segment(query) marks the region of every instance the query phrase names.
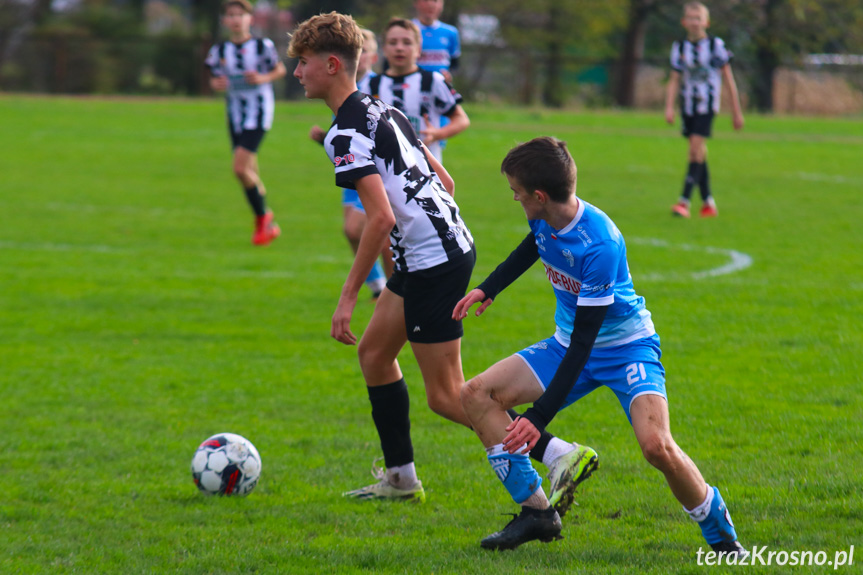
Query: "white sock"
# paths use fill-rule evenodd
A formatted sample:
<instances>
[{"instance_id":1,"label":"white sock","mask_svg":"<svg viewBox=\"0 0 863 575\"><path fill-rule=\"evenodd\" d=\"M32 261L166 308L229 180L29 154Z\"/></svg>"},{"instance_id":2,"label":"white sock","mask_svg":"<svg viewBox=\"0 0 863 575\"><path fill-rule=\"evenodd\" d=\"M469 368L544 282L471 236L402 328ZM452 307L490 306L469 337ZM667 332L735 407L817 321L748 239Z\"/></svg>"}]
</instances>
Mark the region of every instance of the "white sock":
<instances>
[{"instance_id":1,"label":"white sock","mask_svg":"<svg viewBox=\"0 0 863 575\"><path fill-rule=\"evenodd\" d=\"M557 437L553 437L546 448L543 457L543 463L549 468L557 458L576 449L576 445L567 442Z\"/></svg>"},{"instance_id":2,"label":"white sock","mask_svg":"<svg viewBox=\"0 0 863 575\"><path fill-rule=\"evenodd\" d=\"M405 465L387 468L386 473L386 480L392 485L400 489L408 489L414 486L418 481L414 461Z\"/></svg>"},{"instance_id":3,"label":"white sock","mask_svg":"<svg viewBox=\"0 0 863 575\"><path fill-rule=\"evenodd\" d=\"M699 522L703 521L709 514L714 494L713 488L708 485L707 496L703 502L691 510L684 508L684 509L694 521Z\"/></svg>"}]
</instances>

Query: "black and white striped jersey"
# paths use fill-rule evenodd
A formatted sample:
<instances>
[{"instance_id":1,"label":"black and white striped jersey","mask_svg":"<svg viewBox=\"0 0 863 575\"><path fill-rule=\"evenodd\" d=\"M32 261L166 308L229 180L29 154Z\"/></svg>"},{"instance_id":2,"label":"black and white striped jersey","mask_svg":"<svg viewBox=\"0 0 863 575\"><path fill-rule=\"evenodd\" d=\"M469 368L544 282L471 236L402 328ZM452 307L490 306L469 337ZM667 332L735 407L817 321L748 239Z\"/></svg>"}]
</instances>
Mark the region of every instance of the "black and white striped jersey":
<instances>
[{"instance_id":1,"label":"black and white striped jersey","mask_svg":"<svg viewBox=\"0 0 863 575\"><path fill-rule=\"evenodd\" d=\"M227 114L232 131L237 132L244 130L258 129L269 130L272 125L274 113L274 96L272 84L250 85L244 80L244 74L250 70L263 74L271 72L279 63L278 53L273 42L266 38L252 38L241 44L226 41L212 46L205 61L213 76L227 76L229 80L229 87L226 93Z\"/></svg>"},{"instance_id":2,"label":"black and white striped jersey","mask_svg":"<svg viewBox=\"0 0 863 575\"><path fill-rule=\"evenodd\" d=\"M694 43L686 39L673 43L670 56L671 68L681 74L680 93L682 113L686 115L719 113L722 82L721 69L732 61L733 55L726 47L722 39L708 36Z\"/></svg>"},{"instance_id":3,"label":"black and white striped jersey","mask_svg":"<svg viewBox=\"0 0 863 575\"><path fill-rule=\"evenodd\" d=\"M336 186L355 189L355 181L368 175L380 174L397 222L390 235L396 270L407 272L427 269L458 258L472 250L473 240L452 197L447 193L437 175L430 167L414 130L405 115L383 102L357 90L341 105L324 141L324 146L335 167Z\"/></svg>"},{"instance_id":4,"label":"black and white striped jersey","mask_svg":"<svg viewBox=\"0 0 863 575\"><path fill-rule=\"evenodd\" d=\"M436 128L440 127L441 117L449 115L462 101L462 96L448 84L441 73L421 69L404 76L389 76L385 74L371 78L368 84L369 93L374 97L382 100L404 113L418 134L424 127L424 115L428 114L431 125ZM427 147L437 158L441 159L441 142L435 142Z\"/></svg>"}]
</instances>

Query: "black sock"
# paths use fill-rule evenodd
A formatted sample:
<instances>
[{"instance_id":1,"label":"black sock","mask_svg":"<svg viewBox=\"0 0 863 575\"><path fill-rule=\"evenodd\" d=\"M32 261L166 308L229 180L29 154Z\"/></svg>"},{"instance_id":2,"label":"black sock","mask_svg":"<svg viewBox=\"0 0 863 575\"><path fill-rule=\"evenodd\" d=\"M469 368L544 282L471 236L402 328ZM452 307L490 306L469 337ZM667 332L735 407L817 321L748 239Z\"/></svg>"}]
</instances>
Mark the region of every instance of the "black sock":
<instances>
[{"instance_id":1,"label":"black sock","mask_svg":"<svg viewBox=\"0 0 863 575\"><path fill-rule=\"evenodd\" d=\"M703 168L699 185L702 199L705 203L710 198L711 194L709 179L709 173L708 168L706 160L703 164Z\"/></svg>"},{"instance_id":2,"label":"black sock","mask_svg":"<svg viewBox=\"0 0 863 575\"><path fill-rule=\"evenodd\" d=\"M409 403L408 389L403 378L395 382L386 385L367 388L369 397L372 407L372 416L379 435L386 466L388 468L404 465L413 462L414 456L410 434Z\"/></svg>"},{"instance_id":3,"label":"black sock","mask_svg":"<svg viewBox=\"0 0 863 575\"><path fill-rule=\"evenodd\" d=\"M533 449L529 453L529 457L541 463L547 447L550 441L554 436L548 432L544 430ZM520 416L514 409L509 409L507 412L513 420Z\"/></svg>"},{"instance_id":4,"label":"black sock","mask_svg":"<svg viewBox=\"0 0 863 575\"><path fill-rule=\"evenodd\" d=\"M688 166L688 170L683 189L682 196L688 200L690 199L692 193L693 187L701 182L703 168L704 164L702 163L690 162Z\"/></svg>"},{"instance_id":5,"label":"black sock","mask_svg":"<svg viewBox=\"0 0 863 575\"><path fill-rule=\"evenodd\" d=\"M265 215L266 211L266 208L264 196L260 193L257 185L253 186L253 187L245 189L245 193L248 201L254 212L257 217L261 217Z\"/></svg>"}]
</instances>

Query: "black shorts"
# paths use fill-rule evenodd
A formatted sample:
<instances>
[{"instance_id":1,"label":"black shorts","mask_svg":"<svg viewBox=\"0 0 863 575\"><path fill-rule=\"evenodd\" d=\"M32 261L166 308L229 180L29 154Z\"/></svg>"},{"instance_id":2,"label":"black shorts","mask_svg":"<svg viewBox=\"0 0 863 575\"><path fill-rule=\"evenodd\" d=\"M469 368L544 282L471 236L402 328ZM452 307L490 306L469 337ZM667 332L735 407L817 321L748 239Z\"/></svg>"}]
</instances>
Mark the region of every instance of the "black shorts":
<instances>
[{"instance_id":1,"label":"black shorts","mask_svg":"<svg viewBox=\"0 0 863 575\"><path fill-rule=\"evenodd\" d=\"M265 129L245 129L239 132L235 132L230 126L229 128L232 146L232 150L241 147L251 152L256 153L266 133Z\"/></svg>"},{"instance_id":2,"label":"black shorts","mask_svg":"<svg viewBox=\"0 0 863 575\"><path fill-rule=\"evenodd\" d=\"M452 320L452 314L456 304L464 296L469 283L476 260L476 253L474 248L461 257L428 269L412 272L403 272L395 271L387 283L388 289L403 298L405 320L408 341L418 343L440 343L460 339L464 332L461 320Z\"/></svg>"},{"instance_id":3,"label":"black shorts","mask_svg":"<svg viewBox=\"0 0 863 575\"><path fill-rule=\"evenodd\" d=\"M711 112L706 114L682 115L682 135L687 138L692 135L699 135L706 138L711 136L712 124L715 115Z\"/></svg>"}]
</instances>

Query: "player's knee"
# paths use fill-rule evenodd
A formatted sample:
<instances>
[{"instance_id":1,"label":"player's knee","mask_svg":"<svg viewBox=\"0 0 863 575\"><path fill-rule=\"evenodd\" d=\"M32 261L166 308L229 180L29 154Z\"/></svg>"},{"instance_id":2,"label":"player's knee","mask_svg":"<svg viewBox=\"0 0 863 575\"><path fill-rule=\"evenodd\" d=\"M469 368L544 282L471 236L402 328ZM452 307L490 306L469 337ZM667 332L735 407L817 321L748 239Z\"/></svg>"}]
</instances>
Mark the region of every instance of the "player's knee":
<instances>
[{"instance_id":1,"label":"player's knee","mask_svg":"<svg viewBox=\"0 0 863 575\"><path fill-rule=\"evenodd\" d=\"M459 393L455 391L451 392L447 390L437 390L433 392L427 392L427 403L430 409L438 415L446 417L456 414L462 410Z\"/></svg>"},{"instance_id":2,"label":"player's knee","mask_svg":"<svg viewBox=\"0 0 863 575\"><path fill-rule=\"evenodd\" d=\"M643 454L647 461L653 466L663 471L668 470L674 466L677 459L677 449L676 445L671 438L660 434L655 434L640 441L640 445Z\"/></svg>"},{"instance_id":3,"label":"player's knee","mask_svg":"<svg viewBox=\"0 0 863 575\"><path fill-rule=\"evenodd\" d=\"M490 396L488 392L484 387L484 383L481 376L476 376L467 382L462 387L460 393L460 398L461 404L465 412L469 414L479 413L487 409L490 401Z\"/></svg>"},{"instance_id":4,"label":"player's knee","mask_svg":"<svg viewBox=\"0 0 863 575\"><path fill-rule=\"evenodd\" d=\"M357 352L361 370L365 373L368 368L374 368L392 363L394 358L390 357L387 351L376 345L365 338L361 338L357 348Z\"/></svg>"}]
</instances>

